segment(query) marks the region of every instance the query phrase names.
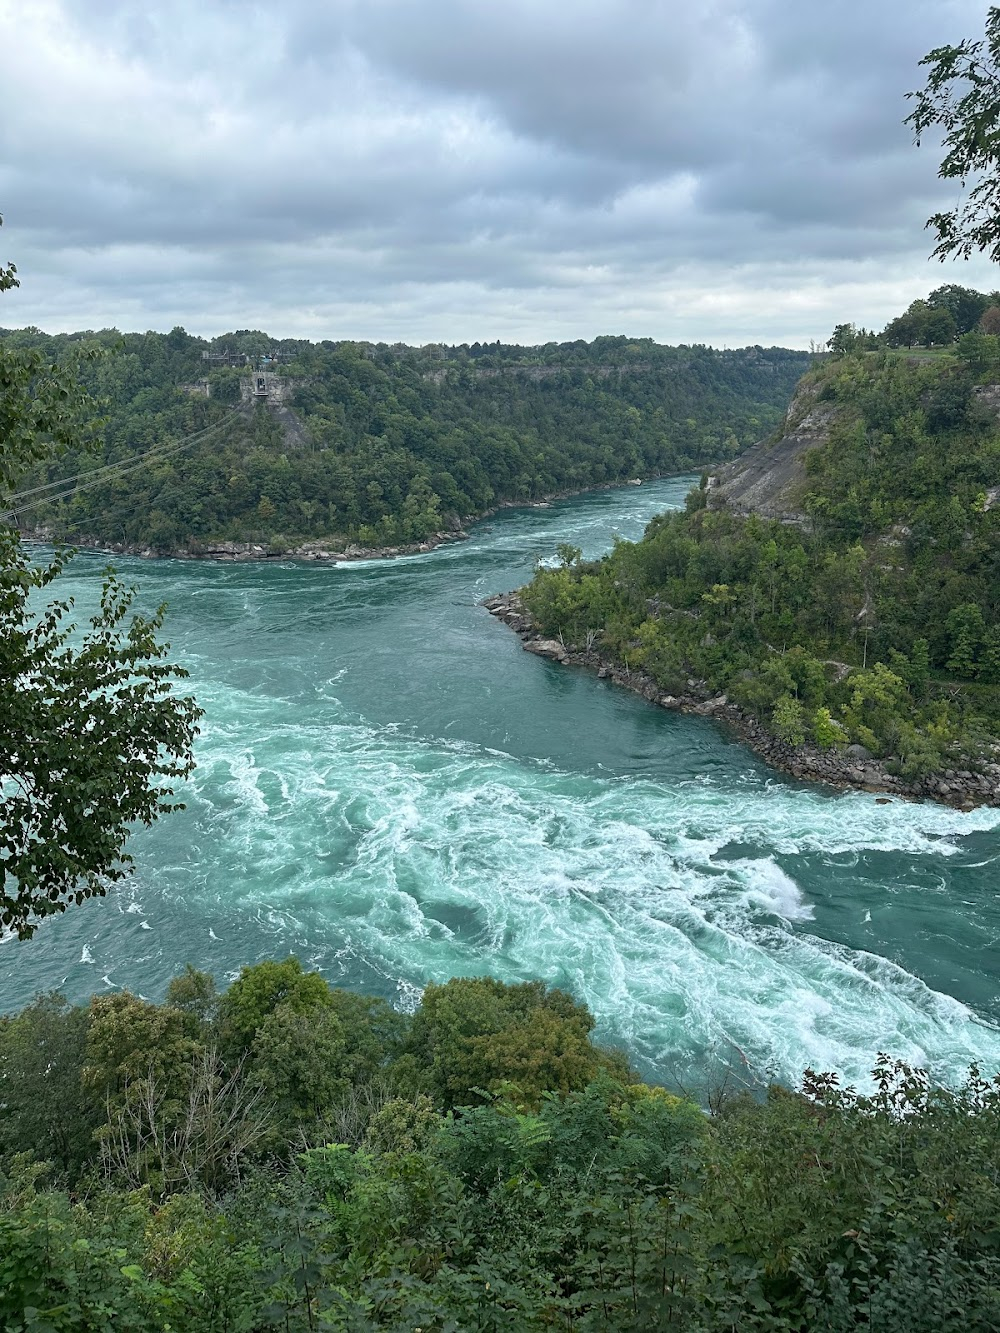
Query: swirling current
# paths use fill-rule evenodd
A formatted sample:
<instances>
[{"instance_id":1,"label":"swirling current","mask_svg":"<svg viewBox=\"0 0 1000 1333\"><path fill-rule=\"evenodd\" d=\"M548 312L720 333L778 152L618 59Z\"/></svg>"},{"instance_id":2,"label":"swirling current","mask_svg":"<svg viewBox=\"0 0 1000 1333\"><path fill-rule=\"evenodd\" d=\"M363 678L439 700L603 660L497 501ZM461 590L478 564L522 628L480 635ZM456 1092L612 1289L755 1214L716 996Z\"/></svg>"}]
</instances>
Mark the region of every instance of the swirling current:
<instances>
[{"instance_id":1,"label":"swirling current","mask_svg":"<svg viewBox=\"0 0 1000 1333\"><path fill-rule=\"evenodd\" d=\"M470 540L415 557L341 565L118 560L148 607L167 600L172 655L186 666L205 715L186 810L134 835L135 873L124 886L46 923L33 940L0 947L3 1008L15 1009L41 990L60 989L72 1000L122 986L156 999L187 961L226 981L245 963L293 953L334 981L412 1006L426 981L487 973L509 981L538 978L566 988L591 1007L600 1039L623 1047L646 1077L693 1089L726 1067L747 1080L796 1079L806 1065L862 1080L879 1050L926 1065L942 1078L957 1079L972 1060L1000 1069L998 979L1000 810L967 813L794 783L775 773L708 720L673 715L583 673L537 660L479 606L483 596L518 585L565 540L597 556L619 535L635 539L655 512L680 505L691 478L676 478L503 513L474 527ZM60 582L84 615L95 602L105 557L84 552Z\"/></svg>"}]
</instances>

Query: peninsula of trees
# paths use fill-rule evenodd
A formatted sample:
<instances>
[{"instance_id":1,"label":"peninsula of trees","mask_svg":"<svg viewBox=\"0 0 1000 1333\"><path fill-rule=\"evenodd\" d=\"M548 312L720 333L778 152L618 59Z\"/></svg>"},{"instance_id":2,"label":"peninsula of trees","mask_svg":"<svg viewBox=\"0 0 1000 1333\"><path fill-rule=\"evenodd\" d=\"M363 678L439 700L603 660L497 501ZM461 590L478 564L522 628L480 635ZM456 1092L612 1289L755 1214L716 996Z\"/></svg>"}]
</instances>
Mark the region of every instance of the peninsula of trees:
<instances>
[{"instance_id":1,"label":"peninsula of trees","mask_svg":"<svg viewBox=\"0 0 1000 1333\"><path fill-rule=\"evenodd\" d=\"M201 553L221 543L261 543L277 553L312 541L336 552L351 543L377 548L422 542L496 506L646 476L682 471L731 457L774 428L795 382L808 364L808 354L779 348L720 351L701 346L671 347L620 337L534 347L491 345L416 348L352 342L279 341L247 330L206 342L177 329L168 334L120 335L114 331L49 338L35 330L0 331L0 343L9 354L32 348L57 361L96 347L102 354L80 364L80 379L103 406L106 420L99 448L46 461L21 482L13 502L22 531L162 553ZM258 376L270 392L257 397Z\"/></svg>"},{"instance_id":2,"label":"peninsula of trees","mask_svg":"<svg viewBox=\"0 0 1000 1333\"><path fill-rule=\"evenodd\" d=\"M621 542L605 560L587 563L567 551L562 569L540 570L522 598L542 633L569 646L598 648L612 661L641 669L670 695L684 695L693 683L737 706L786 744L835 753L853 745L903 779L962 770L971 783L996 767L1000 717L1000 344L994 335L971 333L940 354L926 357L885 348L845 352L811 369L802 381L783 432L691 493L686 512L656 517L639 543Z\"/></svg>"}]
</instances>

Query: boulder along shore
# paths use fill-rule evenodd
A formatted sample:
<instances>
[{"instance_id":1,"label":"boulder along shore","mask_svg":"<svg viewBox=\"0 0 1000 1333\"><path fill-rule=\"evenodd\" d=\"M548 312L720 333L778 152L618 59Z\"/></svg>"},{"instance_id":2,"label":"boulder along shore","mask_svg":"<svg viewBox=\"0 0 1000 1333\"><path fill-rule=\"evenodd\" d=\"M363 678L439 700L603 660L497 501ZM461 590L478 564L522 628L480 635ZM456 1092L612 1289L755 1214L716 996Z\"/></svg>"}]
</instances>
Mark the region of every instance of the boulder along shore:
<instances>
[{"instance_id":1,"label":"boulder along shore","mask_svg":"<svg viewBox=\"0 0 1000 1333\"><path fill-rule=\"evenodd\" d=\"M80 535L64 538L45 528L21 530L21 540L69 546L143 558L197 560L208 559L226 562L295 560L332 563L391 558L428 552L441 545L467 539L469 534L461 528L432 534L421 542L370 548L353 543L337 548L318 539L293 545L223 541L198 543L189 547L165 551L135 543L116 542Z\"/></svg>"},{"instance_id":2,"label":"boulder along shore","mask_svg":"<svg viewBox=\"0 0 1000 1333\"><path fill-rule=\"evenodd\" d=\"M768 764L800 780L823 782L838 788L861 790L876 794L876 799L932 800L968 811L980 805L1000 806L1000 763L985 764L980 772L950 769L914 779L896 776L860 746L825 751L811 745L793 746L773 736L757 720L722 694L714 694L703 682L688 678L686 694L668 694L647 674L624 665L596 647L585 650L567 648L560 640L544 638L537 630L517 591L487 597L481 605L518 635L525 650L561 665L582 667L622 688L628 689L656 705L684 713L711 718L725 725Z\"/></svg>"}]
</instances>

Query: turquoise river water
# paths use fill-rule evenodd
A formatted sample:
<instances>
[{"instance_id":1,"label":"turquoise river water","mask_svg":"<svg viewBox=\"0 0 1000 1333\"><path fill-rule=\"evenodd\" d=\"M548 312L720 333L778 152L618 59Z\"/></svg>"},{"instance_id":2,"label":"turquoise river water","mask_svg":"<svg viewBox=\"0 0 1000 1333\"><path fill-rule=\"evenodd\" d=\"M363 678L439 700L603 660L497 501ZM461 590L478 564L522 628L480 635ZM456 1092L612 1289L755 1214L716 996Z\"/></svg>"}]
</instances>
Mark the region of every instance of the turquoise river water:
<instances>
[{"instance_id":1,"label":"turquoise river water","mask_svg":"<svg viewBox=\"0 0 1000 1333\"><path fill-rule=\"evenodd\" d=\"M930 1066L942 1077L958 1078L971 1059L1000 1069L1000 988L998 982L1000 811L960 812L795 784L773 772L707 720L676 716L584 674L535 659L478 605L484 596L518 585L565 540L596 556L619 534L636 538L654 512L681 504L691 478L677 478L502 514L475 527L469 541L416 557L338 566L120 560L122 572L141 583L143 604L169 601L168 636L206 713L186 810L135 836L136 874L127 884L46 924L31 942L0 947L2 1007L14 1009L42 989L61 988L72 1000L119 986L159 999L169 978L189 961L225 980L247 962L294 953L333 982L363 988L410 1008L425 981L486 972L510 981L537 977L569 989L595 1012L600 1038L623 1046L646 1076L693 1088L720 1066L793 1080L807 1065L861 1078L879 1049ZM94 600L103 556L82 554L63 580L84 613Z\"/></svg>"}]
</instances>

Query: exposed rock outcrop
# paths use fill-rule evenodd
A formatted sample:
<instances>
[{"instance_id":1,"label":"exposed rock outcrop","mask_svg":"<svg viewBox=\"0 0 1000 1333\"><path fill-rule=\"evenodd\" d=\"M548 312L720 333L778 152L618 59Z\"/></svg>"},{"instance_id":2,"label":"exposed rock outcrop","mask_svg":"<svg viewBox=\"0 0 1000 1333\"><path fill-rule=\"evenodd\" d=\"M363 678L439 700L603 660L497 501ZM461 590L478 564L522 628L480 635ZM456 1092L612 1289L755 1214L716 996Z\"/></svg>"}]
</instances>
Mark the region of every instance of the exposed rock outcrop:
<instances>
[{"instance_id":1,"label":"exposed rock outcrop","mask_svg":"<svg viewBox=\"0 0 1000 1333\"><path fill-rule=\"evenodd\" d=\"M528 651L546 658L564 663L568 660L568 654L566 649L560 641L535 638L524 641L524 648Z\"/></svg>"},{"instance_id":2,"label":"exposed rock outcrop","mask_svg":"<svg viewBox=\"0 0 1000 1333\"><path fill-rule=\"evenodd\" d=\"M832 404L817 402L817 386L808 384L799 388L789 407L781 437L775 441L758 443L732 462L722 467L709 478L707 502L710 509L728 508L740 514L754 513L763 517L798 523L805 520L801 505L807 481L803 457L809 450L825 445L836 410Z\"/></svg>"},{"instance_id":3,"label":"exposed rock outcrop","mask_svg":"<svg viewBox=\"0 0 1000 1333\"><path fill-rule=\"evenodd\" d=\"M827 442L831 425L837 414L836 404L817 401L818 384L809 383L799 386L787 412L782 433L777 440L759 442L733 461L722 466L709 476L707 502L709 509L727 508L738 514L752 514L789 523L805 523L806 516L802 508L802 500L807 487L805 456L809 450L821 447ZM972 391L980 403L1000 421L1000 384L977 385ZM985 508L990 509L1000 502L1000 486L987 491Z\"/></svg>"},{"instance_id":4,"label":"exposed rock outcrop","mask_svg":"<svg viewBox=\"0 0 1000 1333\"><path fill-rule=\"evenodd\" d=\"M307 431L303 423L293 409L282 403L278 403L269 408L282 429L285 446L290 449L301 449L309 447L310 439Z\"/></svg>"},{"instance_id":5,"label":"exposed rock outcrop","mask_svg":"<svg viewBox=\"0 0 1000 1333\"><path fill-rule=\"evenodd\" d=\"M973 393L976 399L1000 421L1000 384L991 383L974 386Z\"/></svg>"}]
</instances>

